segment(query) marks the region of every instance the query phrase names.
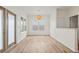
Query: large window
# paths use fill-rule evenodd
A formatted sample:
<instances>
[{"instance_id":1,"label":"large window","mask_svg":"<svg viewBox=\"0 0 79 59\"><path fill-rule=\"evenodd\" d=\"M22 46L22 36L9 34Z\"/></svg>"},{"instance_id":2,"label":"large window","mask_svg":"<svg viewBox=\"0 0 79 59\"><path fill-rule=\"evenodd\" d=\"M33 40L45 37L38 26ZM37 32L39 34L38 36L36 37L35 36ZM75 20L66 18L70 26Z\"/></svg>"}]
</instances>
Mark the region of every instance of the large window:
<instances>
[{"instance_id":1,"label":"large window","mask_svg":"<svg viewBox=\"0 0 79 59\"><path fill-rule=\"evenodd\" d=\"M48 19L49 21L49 16L45 15L31 15L33 16L29 16L29 35L49 35L49 22Z\"/></svg>"},{"instance_id":2,"label":"large window","mask_svg":"<svg viewBox=\"0 0 79 59\"><path fill-rule=\"evenodd\" d=\"M48 19L44 16L38 16L38 14L36 18L36 16L33 16L32 21L32 31L47 31L47 28L44 27L47 26L48 26ZM47 25L46 24L47 22Z\"/></svg>"}]
</instances>

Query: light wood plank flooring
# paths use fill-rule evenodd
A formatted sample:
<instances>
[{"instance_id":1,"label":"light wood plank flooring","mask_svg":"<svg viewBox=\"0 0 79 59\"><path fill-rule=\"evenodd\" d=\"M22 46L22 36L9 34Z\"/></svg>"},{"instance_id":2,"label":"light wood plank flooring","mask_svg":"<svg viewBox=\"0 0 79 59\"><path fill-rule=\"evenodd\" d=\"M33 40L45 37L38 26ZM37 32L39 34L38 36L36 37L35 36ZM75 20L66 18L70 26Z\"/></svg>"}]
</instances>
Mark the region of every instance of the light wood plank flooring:
<instances>
[{"instance_id":1,"label":"light wood plank flooring","mask_svg":"<svg viewBox=\"0 0 79 59\"><path fill-rule=\"evenodd\" d=\"M23 40L18 44L17 43L14 47L10 48L6 51L4 52L9 53L61 53L68 52L63 49L65 48L62 48L62 44L61 44L54 39L49 36L29 36Z\"/></svg>"}]
</instances>

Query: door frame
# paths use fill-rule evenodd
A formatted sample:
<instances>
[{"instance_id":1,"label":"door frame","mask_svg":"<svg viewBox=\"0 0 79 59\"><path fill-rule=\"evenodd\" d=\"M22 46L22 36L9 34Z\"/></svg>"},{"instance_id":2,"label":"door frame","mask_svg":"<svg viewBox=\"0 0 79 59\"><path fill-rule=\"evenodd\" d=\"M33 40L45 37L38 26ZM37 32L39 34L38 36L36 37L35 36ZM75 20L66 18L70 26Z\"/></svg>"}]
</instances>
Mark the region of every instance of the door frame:
<instances>
[{"instance_id":1,"label":"door frame","mask_svg":"<svg viewBox=\"0 0 79 59\"><path fill-rule=\"evenodd\" d=\"M13 15L14 15L14 43L13 41L12 45L16 44L16 14L15 14L12 12L8 10L7 11L7 48L9 48L8 43L8 13L9 13Z\"/></svg>"},{"instance_id":2,"label":"door frame","mask_svg":"<svg viewBox=\"0 0 79 59\"><path fill-rule=\"evenodd\" d=\"M2 22L3 28L2 27L3 30L3 49L0 49L0 52L3 52L5 49L5 8L4 8L0 6L0 10L3 10L3 17L2 15L3 21L2 20L3 24Z\"/></svg>"}]
</instances>

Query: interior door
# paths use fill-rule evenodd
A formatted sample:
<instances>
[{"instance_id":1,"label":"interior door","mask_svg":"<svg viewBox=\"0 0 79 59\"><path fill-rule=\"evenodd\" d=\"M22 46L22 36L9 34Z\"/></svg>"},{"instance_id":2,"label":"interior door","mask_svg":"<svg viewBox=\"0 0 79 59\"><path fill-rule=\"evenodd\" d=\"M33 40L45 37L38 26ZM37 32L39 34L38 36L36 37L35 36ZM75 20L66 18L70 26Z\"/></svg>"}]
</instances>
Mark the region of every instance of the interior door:
<instances>
[{"instance_id":1,"label":"interior door","mask_svg":"<svg viewBox=\"0 0 79 59\"><path fill-rule=\"evenodd\" d=\"M9 47L13 46L16 42L16 33L15 35L16 28L15 15L13 13L9 12L8 13L8 47Z\"/></svg>"},{"instance_id":2,"label":"interior door","mask_svg":"<svg viewBox=\"0 0 79 59\"><path fill-rule=\"evenodd\" d=\"M4 25L3 27L4 18L3 13L4 15L3 11L4 12L2 8L0 6L0 51L4 49L3 45L4 47L4 42L3 44L4 41L4 39L3 36L4 38L3 33L3 29Z\"/></svg>"}]
</instances>

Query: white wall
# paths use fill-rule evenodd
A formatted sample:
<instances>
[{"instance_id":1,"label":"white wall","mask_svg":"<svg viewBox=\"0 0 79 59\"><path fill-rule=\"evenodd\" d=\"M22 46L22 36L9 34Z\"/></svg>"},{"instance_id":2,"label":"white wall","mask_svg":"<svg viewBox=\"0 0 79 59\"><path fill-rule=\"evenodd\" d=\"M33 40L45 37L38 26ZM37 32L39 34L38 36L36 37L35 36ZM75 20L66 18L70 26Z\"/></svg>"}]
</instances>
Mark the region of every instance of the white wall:
<instances>
[{"instance_id":1,"label":"white wall","mask_svg":"<svg viewBox=\"0 0 79 59\"><path fill-rule=\"evenodd\" d=\"M56 40L60 42L64 45L71 49L72 51L76 51L75 46L76 48L75 44L76 40L74 39L78 38L76 36L76 29L72 29L60 28L56 28L56 23L57 17L56 19L57 15L56 16L57 12L56 10L57 9L53 10L50 21L50 36L55 38Z\"/></svg>"},{"instance_id":2,"label":"white wall","mask_svg":"<svg viewBox=\"0 0 79 59\"><path fill-rule=\"evenodd\" d=\"M27 33L27 31L23 32L21 32L21 23L20 25L21 21L20 19L22 18L20 17L24 17L27 21L27 15L25 13L18 10L18 7L14 6L16 7L12 6L7 6L4 8L6 8L16 14L16 38L17 42L19 42L26 37Z\"/></svg>"}]
</instances>

